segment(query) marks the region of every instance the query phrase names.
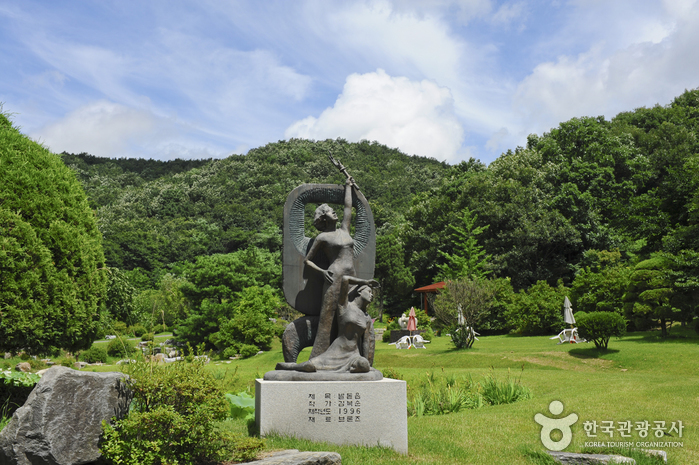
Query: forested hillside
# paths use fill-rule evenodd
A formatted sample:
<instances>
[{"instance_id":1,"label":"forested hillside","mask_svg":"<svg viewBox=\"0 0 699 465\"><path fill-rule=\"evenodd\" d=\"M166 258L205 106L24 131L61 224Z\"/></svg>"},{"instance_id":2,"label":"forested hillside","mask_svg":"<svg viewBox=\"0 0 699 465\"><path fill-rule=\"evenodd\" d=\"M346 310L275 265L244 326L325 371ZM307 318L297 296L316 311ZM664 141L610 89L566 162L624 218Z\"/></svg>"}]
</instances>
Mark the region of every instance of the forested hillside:
<instances>
[{"instance_id":1,"label":"forested hillside","mask_svg":"<svg viewBox=\"0 0 699 465\"><path fill-rule=\"evenodd\" d=\"M609 120L602 117L573 118L542 135L529 135L527 145L504 153L488 167L474 159L451 167L432 159L411 157L373 142L285 140L221 160L159 162L136 160L106 160L84 155L62 155L65 162L77 172L97 213L108 265L123 270L126 284L140 289L163 288L164 279L184 279L206 265L202 257L243 252L268 254L279 265L283 203L290 190L303 183L342 183L343 177L327 159L329 149L345 164L372 205L377 224L377 277L382 283L382 301L392 313L400 313L417 300L411 289L439 280L449 257L482 251L484 271L491 280L499 280L500 296L489 317L488 330L505 331L529 327L521 315L532 311L531 299L558 301L561 295L571 294L575 305L588 311L611 310L639 319L640 326L690 320L696 312L699 278L699 89L685 92L668 105L625 112ZM559 325L558 304L540 308L535 331L546 331ZM478 239L468 252L455 238L452 228L465 215L474 221L464 233Z\"/></svg>"},{"instance_id":2,"label":"forested hillside","mask_svg":"<svg viewBox=\"0 0 699 465\"><path fill-rule=\"evenodd\" d=\"M376 219L381 223L396 221L407 209L414 194L427 191L436 186L448 166L435 160L422 157L411 157L376 143L349 144L343 141L312 142L303 140L276 142L251 151L246 155L234 155L222 160L157 162L126 159L107 160L85 155L62 154L66 164L77 172L98 214L108 265L125 270L142 269L155 280L174 262L193 261L197 256L232 252L253 245L275 252L280 249L283 206L289 191L304 183L342 183L345 179L328 160L329 149L345 164L372 205Z\"/></svg>"}]
</instances>

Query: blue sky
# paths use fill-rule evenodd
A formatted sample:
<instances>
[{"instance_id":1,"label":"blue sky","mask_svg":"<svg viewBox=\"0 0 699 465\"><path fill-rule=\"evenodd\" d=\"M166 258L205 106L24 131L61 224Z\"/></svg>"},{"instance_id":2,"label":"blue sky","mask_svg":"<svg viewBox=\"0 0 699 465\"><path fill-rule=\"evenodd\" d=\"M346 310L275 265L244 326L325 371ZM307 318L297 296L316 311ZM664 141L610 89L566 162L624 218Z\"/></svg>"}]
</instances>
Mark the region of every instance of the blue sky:
<instances>
[{"instance_id":1,"label":"blue sky","mask_svg":"<svg viewBox=\"0 0 699 465\"><path fill-rule=\"evenodd\" d=\"M472 156L488 163L505 151L525 144L528 133L542 133L575 116L613 116L619 112L669 102L686 89L699 88L699 0L553 0L549 1L439 0L360 0L134 1L0 0L0 101L22 131L57 152L85 152L104 157L137 157L161 159L223 157L290 137L317 139L375 140L405 152L454 163Z\"/></svg>"}]
</instances>

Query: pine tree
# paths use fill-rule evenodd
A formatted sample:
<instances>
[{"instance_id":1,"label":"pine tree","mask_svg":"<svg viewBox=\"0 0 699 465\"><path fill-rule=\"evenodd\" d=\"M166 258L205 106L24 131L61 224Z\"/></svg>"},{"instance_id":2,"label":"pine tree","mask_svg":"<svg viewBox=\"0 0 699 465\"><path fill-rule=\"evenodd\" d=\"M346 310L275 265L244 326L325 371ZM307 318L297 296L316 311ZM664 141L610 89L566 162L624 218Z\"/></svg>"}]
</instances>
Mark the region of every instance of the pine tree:
<instances>
[{"instance_id":1,"label":"pine tree","mask_svg":"<svg viewBox=\"0 0 699 465\"><path fill-rule=\"evenodd\" d=\"M471 213L470 209L466 208L462 211L459 225L450 224L449 227L452 231L451 235L454 253L452 254L440 250L439 253L447 260L446 264L437 265L440 271L438 275L439 279L445 280L461 278L476 279L484 278L489 273L487 266L491 256L486 254L482 246L478 245L477 237L487 229L488 225L479 227L475 227L478 216Z\"/></svg>"}]
</instances>

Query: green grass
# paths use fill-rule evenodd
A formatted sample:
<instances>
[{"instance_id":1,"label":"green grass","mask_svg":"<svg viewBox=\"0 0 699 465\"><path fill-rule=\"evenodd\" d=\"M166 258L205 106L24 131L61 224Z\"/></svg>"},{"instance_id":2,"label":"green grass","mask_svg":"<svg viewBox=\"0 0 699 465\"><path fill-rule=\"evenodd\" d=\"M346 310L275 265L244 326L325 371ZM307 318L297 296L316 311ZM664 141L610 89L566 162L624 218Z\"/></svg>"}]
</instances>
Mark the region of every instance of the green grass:
<instances>
[{"instance_id":1,"label":"green grass","mask_svg":"<svg viewBox=\"0 0 699 465\"><path fill-rule=\"evenodd\" d=\"M699 463L699 339L693 331L673 328L672 337L662 340L656 332L631 333L622 339L611 339L608 351L599 351L590 344L557 344L546 337L490 336L481 338L472 349L456 351L448 337L435 338L426 350L400 350L381 342L377 343L375 365L379 369L392 368L407 381L409 390L417 388L427 376L469 378L475 383L483 383L492 375L496 380L517 379L531 391L532 397L510 404L485 406L443 415L408 418L409 455L403 456L387 449L331 445L290 438L271 437L267 439L267 448L336 451L342 455L343 464L526 464L547 463L545 458L536 457L545 450L539 439L540 427L534 420L534 414L541 413L551 417L547 407L552 400L560 400L565 406L564 415L575 412L580 418L573 428L573 443L565 450L577 452L585 450L585 441L621 441L617 434L611 439L598 431L598 438L586 438L582 424L586 420L633 421L682 421L684 425L683 437L666 439L683 442L683 447L667 448L670 464ZM245 360L211 362L209 366L228 392L254 391L254 379L273 369L276 363L282 360L281 347L278 340L271 351ZM87 367L86 370L107 371L118 369L113 366ZM229 423L233 429L245 428L243 423ZM638 433L633 431L631 441L639 441ZM587 448L586 452L605 452L600 449ZM307 348L299 360L309 357Z\"/></svg>"},{"instance_id":2,"label":"green grass","mask_svg":"<svg viewBox=\"0 0 699 465\"><path fill-rule=\"evenodd\" d=\"M682 421L684 425L683 438L669 438L683 442L683 448L667 448L670 464L699 463L699 440L697 436L699 420L699 340L694 333L674 328L674 337L662 341L655 332L633 333L622 339L611 339L608 351L601 351L588 344L557 344L546 337L490 336L481 338L472 349L456 351L447 337L437 338L423 350L402 351L383 343L377 344L375 366L379 369L391 367L405 378L411 390L427 375L466 377L470 375L474 382L482 383L492 374L498 380L521 377L521 384L531 390L532 397L512 404L491 406L444 415L408 417L409 453L407 457L385 449L337 446L287 438L272 437L267 440L268 448L337 451L343 456L343 464L425 463L526 464L540 463L525 451L545 451L539 439L540 427L533 419L536 412L550 416L547 405L555 399L564 403L564 414L577 413L580 419L573 427L573 442L566 451L583 451L586 441L621 441L617 434L612 438L587 438L582 427L583 421L667 421ZM255 378L272 369L281 358L280 348L276 345L272 351L252 358L227 364L215 362L211 366L231 391L253 388ZM631 433L633 442L641 440L635 431Z\"/></svg>"}]
</instances>

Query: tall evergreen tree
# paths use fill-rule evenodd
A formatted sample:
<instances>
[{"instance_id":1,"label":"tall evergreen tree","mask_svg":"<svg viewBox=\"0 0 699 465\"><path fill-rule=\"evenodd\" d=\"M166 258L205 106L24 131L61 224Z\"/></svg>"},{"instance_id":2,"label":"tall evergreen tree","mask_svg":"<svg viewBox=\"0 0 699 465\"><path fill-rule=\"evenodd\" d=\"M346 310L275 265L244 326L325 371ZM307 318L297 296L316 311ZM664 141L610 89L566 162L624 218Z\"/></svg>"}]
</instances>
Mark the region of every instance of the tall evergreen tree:
<instances>
[{"instance_id":1,"label":"tall evergreen tree","mask_svg":"<svg viewBox=\"0 0 699 465\"><path fill-rule=\"evenodd\" d=\"M384 236L378 236L377 241L376 258L375 277L380 284L378 299L379 311L378 318L381 322L384 310L384 305L389 302L399 302L411 291L416 280L405 263L405 252L398 236L394 234Z\"/></svg>"},{"instance_id":2,"label":"tall evergreen tree","mask_svg":"<svg viewBox=\"0 0 699 465\"><path fill-rule=\"evenodd\" d=\"M59 348L74 351L89 348L96 336L107 285L101 241L94 214L90 208L85 194L74 173L64 165L59 157L20 133L4 114L0 114L0 350L15 352L23 350L31 354L47 353Z\"/></svg>"},{"instance_id":3,"label":"tall evergreen tree","mask_svg":"<svg viewBox=\"0 0 699 465\"><path fill-rule=\"evenodd\" d=\"M488 226L475 227L478 216L471 213L470 209L464 208L458 224L450 224L454 253L448 253L440 250L439 253L448 260L446 264L437 265L440 271L438 277L442 279L455 279L459 278L478 279L483 278L488 274L487 265L490 258L478 243L477 237L486 230Z\"/></svg>"}]
</instances>

